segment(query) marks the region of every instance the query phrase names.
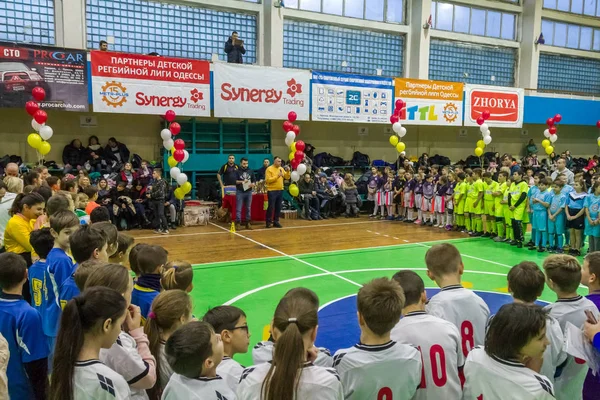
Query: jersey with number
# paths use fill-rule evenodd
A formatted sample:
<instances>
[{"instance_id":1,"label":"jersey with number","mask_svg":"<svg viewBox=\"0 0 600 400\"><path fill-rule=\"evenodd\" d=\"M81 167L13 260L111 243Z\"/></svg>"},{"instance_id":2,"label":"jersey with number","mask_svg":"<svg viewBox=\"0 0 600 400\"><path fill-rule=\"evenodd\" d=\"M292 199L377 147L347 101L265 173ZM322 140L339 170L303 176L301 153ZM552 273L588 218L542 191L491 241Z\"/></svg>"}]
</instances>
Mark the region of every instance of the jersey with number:
<instances>
[{"instance_id":1,"label":"jersey with number","mask_svg":"<svg viewBox=\"0 0 600 400\"><path fill-rule=\"evenodd\" d=\"M340 376L344 392L344 398L356 400L371 399L412 399L421 383L422 373L421 353L413 346L391 341L382 345L370 345L358 344L350 348L338 350L334 356L334 367Z\"/></svg>"},{"instance_id":2,"label":"jersey with number","mask_svg":"<svg viewBox=\"0 0 600 400\"><path fill-rule=\"evenodd\" d=\"M59 295L61 309L64 309L68 301L81 293L75 282L74 275L72 275L64 281L60 288Z\"/></svg>"},{"instance_id":3,"label":"jersey with number","mask_svg":"<svg viewBox=\"0 0 600 400\"><path fill-rule=\"evenodd\" d=\"M303 368L297 387L297 394L293 400L344 400L344 394L339 376L335 369L316 366L311 363L306 363ZM237 396L238 400L260 400L263 381L271 367L271 363L265 363L247 368L243 372L237 391Z\"/></svg>"},{"instance_id":4,"label":"jersey with number","mask_svg":"<svg viewBox=\"0 0 600 400\"><path fill-rule=\"evenodd\" d=\"M582 327L586 320L585 310L590 310L596 317L599 313L598 309L594 303L581 295L570 299L559 299L554 303L548 305L544 308L549 311L551 316L557 319L563 332L568 321L577 327ZM582 399L582 392L584 383L588 368L587 364L582 360L577 359L568 355L566 363L555 382L557 398L573 400Z\"/></svg>"},{"instance_id":5,"label":"jersey with number","mask_svg":"<svg viewBox=\"0 0 600 400\"><path fill-rule=\"evenodd\" d=\"M42 315L44 334L49 337L56 337L58 332L58 326L62 310L60 304L60 287L67 278L72 275L75 269L75 265L72 260L65 251L59 248L53 248L49 253L47 257L47 268L45 278L48 297L45 311Z\"/></svg>"},{"instance_id":6,"label":"jersey with number","mask_svg":"<svg viewBox=\"0 0 600 400\"><path fill-rule=\"evenodd\" d=\"M98 360L88 360L75 363L73 383L74 394L73 398L79 400L127 400L131 399L130 391L126 381L122 376Z\"/></svg>"},{"instance_id":7,"label":"jersey with number","mask_svg":"<svg viewBox=\"0 0 600 400\"><path fill-rule=\"evenodd\" d=\"M166 387L161 398L163 400L179 400L183 399L190 400L237 400L236 394L227 385L222 377L218 375L211 378L204 377L194 378L188 378L180 374L174 373Z\"/></svg>"},{"instance_id":8,"label":"jersey with number","mask_svg":"<svg viewBox=\"0 0 600 400\"><path fill-rule=\"evenodd\" d=\"M256 344L253 349L252 354L253 364L257 365L259 364L266 363L271 361L273 357L274 342L270 341L261 341ZM327 349L322 347L318 347L319 352L316 359L313 363L314 365L328 368L331 368L333 364L333 360L330 351Z\"/></svg>"},{"instance_id":9,"label":"jersey with number","mask_svg":"<svg viewBox=\"0 0 600 400\"><path fill-rule=\"evenodd\" d=\"M31 265L28 270L28 274L32 307L38 311L41 315L45 312L47 297L47 289L45 281L45 275L47 267L47 261L37 261Z\"/></svg>"},{"instance_id":10,"label":"jersey with number","mask_svg":"<svg viewBox=\"0 0 600 400\"><path fill-rule=\"evenodd\" d=\"M460 400L462 396L462 389L459 374L459 368L463 368L464 362L460 335L457 329L452 323L424 312L413 312L405 315L391 331L391 339L399 343L410 344L420 349L422 356L424 379L421 383L414 400L436 400L440 399L453 400Z\"/></svg>"},{"instance_id":11,"label":"jersey with number","mask_svg":"<svg viewBox=\"0 0 600 400\"><path fill-rule=\"evenodd\" d=\"M457 327L461 336L461 347L465 358L468 355L469 351L476 346L480 346L484 344L485 332L486 326L490 313L488 306L482 299L473 292L464 288L460 285L452 285L441 289L442 290L431 298L427 306L427 312L432 315L436 316L452 323Z\"/></svg>"},{"instance_id":12,"label":"jersey with number","mask_svg":"<svg viewBox=\"0 0 600 400\"><path fill-rule=\"evenodd\" d=\"M244 370L244 367L236 361L229 357L223 357L222 361L217 367L217 374L222 377L229 388L234 392L236 391L241 377Z\"/></svg>"},{"instance_id":13,"label":"jersey with number","mask_svg":"<svg viewBox=\"0 0 600 400\"><path fill-rule=\"evenodd\" d=\"M537 373L520 363L508 361L488 356L482 346L474 349L469 353L464 367L465 381L463 400L548 400L555 399L552 383L544 376Z\"/></svg>"}]
</instances>

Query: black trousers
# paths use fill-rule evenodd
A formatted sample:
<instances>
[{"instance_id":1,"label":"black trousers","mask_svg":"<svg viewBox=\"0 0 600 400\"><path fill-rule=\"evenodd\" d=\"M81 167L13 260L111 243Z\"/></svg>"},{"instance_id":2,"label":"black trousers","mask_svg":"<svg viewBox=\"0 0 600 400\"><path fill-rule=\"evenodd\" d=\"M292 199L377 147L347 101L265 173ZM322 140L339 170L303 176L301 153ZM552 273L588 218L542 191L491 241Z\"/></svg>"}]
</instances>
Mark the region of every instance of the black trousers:
<instances>
[{"instance_id":1,"label":"black trousers","mask_svg":"<svg viewBox=\"0 0 600 400\"><path fill-rule=\"evenodd\" d=\"M266 214L266 224L268 225L272 223L279 223L281 209L282 205L283 197L283 190L276 190L267 192L268 198L268 206Z\"/></svg>"},{"instance_id":2,"label":"black trousers","mask_svg":"<svg viewBox=\"0 0 600 400\"><path fill-rule=\"evenodd\" d=\"M154 216L154 220L153 224L155 229L159 229L168 230L168 224L167 219L165 215L165 211L164 200L151 200L150 204L152 208Z\"/></svg>"}]
</instances>

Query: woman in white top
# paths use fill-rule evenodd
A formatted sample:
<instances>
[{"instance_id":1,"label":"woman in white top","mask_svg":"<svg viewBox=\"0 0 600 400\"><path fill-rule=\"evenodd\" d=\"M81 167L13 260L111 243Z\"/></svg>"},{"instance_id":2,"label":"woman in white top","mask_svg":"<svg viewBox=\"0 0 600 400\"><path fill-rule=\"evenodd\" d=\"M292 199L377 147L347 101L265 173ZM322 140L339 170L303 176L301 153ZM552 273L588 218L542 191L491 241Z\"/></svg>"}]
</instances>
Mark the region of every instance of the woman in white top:
<instances>
[{"instance_id":1,"label":"woman in white top","mask_svg":"<svg viewBox=\"0 0 600 400\"><path fill-rule=\"evenodd\" d=\"M56 342L49 400L130 400L130 392L127 383L123 377L99 361L100 348L109 349L116 341L127 313L127 303L121 294L109 288L97 287L87 290L67 303L62 313L60 327Z\"/></svg>"}]
</instances>

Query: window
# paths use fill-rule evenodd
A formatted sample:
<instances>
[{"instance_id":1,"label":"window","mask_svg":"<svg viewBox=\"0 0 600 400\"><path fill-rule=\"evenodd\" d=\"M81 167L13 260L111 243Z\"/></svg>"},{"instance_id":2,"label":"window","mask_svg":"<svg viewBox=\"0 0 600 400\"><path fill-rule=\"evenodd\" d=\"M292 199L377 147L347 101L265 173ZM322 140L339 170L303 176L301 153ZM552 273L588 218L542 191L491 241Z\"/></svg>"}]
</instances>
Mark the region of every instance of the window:
<instances>
[{"instance_id":1,"label":"window","mask_svg":"<svg viewBox=\"0 0 600 400\"><path fill-rule=\"evenodd\" d=\"M365 19L369 20L384 21L384 0L366 0L366 8Z\"/></svg>"},{"instance_id":2,"label":"window","mask_svg":"<svg viewBox=\"0 0 600 400\"><path fill-rule=\"evenodd\" d=\"M285 8L291 8L328 14L340 15L348 17L387 22L400 23L404 23L404 0L284 0Z\"/></svg>"},{"instance_id":3,"label":"window","mask_svg":"<svg viewBox=\"0 0 600 400\"><path fill-rule=\"evenodd\" d=\"M320 12L321 10L321 0L300 0L300 8L307 11L313 11Z\"/></svg>"},{"instance_id":4,"label":"window","mask_svg":"<svg viewBox=\"0 0 600 400\"><path fill-rule=\"evenodd\" d=\"M364 0L345 0L344 15L350 17L359 18L363 19L364 5Z\"/></svg>"},{"instance_id":5,"label":"window","mask_svg":"<svg viewBox=\"0 0 600 400\"><path fill-rule=\"evenodd\" d=\"M459 5L435 1L432 1L432 20L433 28L436 29L489 37L500 38L508 40L516 40L516 14Z\"/></svg>"},{"instance_id":6,"label":"window","mask_svg":"<svg viewBox=\"0 0 600 400\"><path fill-rule=\"evenodd\" d=\"M592 59L577 57L572 57L554 54L540 53L538 89L542 90L561 91L580 94L591 94L596 95L600 94L600 61Z\"/></svg>"},{"instance_id":7,"label":"window","mask_svg":"<svg viewBox=\"0 0 600 400\"><path fill-rule=\"evenodd\" d=\"M543 8L578 14L590 16L600 16L600 0L543 0Z\"/></svg>"},{"instance_id":8,"label":"window","mask_svg":"<svg viewBox=\"0 0 600 400\"><path fill-rule=\"evenodd\" d=\"M330 0L323 2L323 13L330 14L338 15L342 15L343 11L343 0Z\"/></svg>"},{"instance_id":9,"label":"window","mask_svg":"<svg viewBox=\"0 0 600 400\"><path fill-rule=\"evenodd\" d=\"M387 0L387 11L386 22L392 22L403 23L404 21L403 17L404 15L403 0Z\"/></svg>"},{"instance_id":10,"label":"window","mask_svg":"<svg viewBox=\"0 0 600 400\"><path fill-rule=\"evenodd\" d=\"M600 51L600 29L595 29L585 26L572 24L568 24L546 19L542 19L542 33L544 36L545 44L560 47L564 47L583 50L587 50Z\"/></svg>"},{"instance_id":11,"label":"window","mask_svg":"<svg viewBox=\"0 0 600 400\"><path fill-rule=\"evenodd\" d=\"M0 40L14 42L26 42L44 45L55 45L54 8L54 0L2 0L0 3Z\"/></svg>"}]
</instances>

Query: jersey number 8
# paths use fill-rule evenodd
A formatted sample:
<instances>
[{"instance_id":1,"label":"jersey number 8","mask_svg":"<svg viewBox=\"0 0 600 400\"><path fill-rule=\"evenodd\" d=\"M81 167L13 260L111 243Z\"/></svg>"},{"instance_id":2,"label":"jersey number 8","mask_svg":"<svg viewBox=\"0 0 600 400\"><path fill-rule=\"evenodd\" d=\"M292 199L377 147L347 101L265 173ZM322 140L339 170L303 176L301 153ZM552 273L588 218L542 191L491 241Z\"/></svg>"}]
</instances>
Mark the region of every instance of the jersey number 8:
<instances>
[{"instance_id":1,"label":"jersey number 8","mask_svg":"<svg viewBox=\"0 0 600 400\"><path fill-rule=\"evenodd\" d=\"M474 339L474 331L472 323L466 320L462 322L461 327L462 348L464 356L467 357L469 352L473 349L475 344Z\"/></svg>"}]
</instances>

